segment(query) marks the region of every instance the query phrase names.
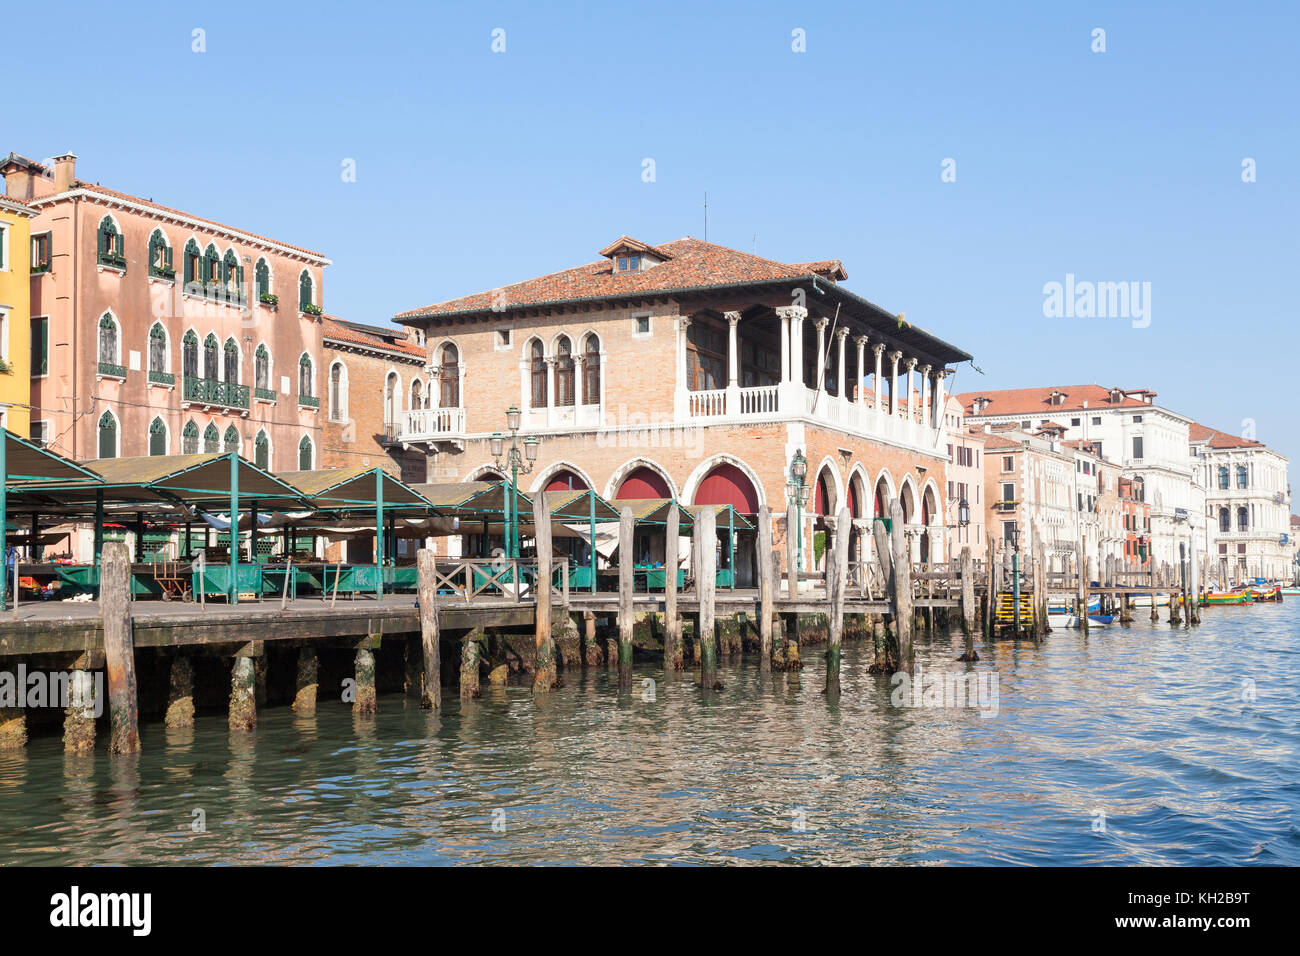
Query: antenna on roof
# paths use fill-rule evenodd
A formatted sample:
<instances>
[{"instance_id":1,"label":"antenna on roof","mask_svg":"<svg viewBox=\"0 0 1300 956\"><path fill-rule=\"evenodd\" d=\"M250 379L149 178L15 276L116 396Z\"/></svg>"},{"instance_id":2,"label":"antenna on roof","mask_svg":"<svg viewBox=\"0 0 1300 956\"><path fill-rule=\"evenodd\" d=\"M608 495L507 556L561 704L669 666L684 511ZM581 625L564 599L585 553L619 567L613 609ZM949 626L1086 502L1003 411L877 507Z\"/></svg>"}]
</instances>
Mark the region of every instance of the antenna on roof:
<instances>
[{"instance_id":1,"label":"antenna on roof","mask_svg":"<svg viewBox=\"0 0 1300 956\"><path fill-rule=\"evenodd\" d=\"M703 238L707 243L708 217L708 211L707 190L705 190L703 207L704 213L704 233Z\"/></svg>"},{"instance_id":2,"label":"antenna on roof","mask_svg":"<svg viewBox=\"0 0 1300 956\"><path fill-rule=\"evenodd\" d=\"M753 235L753 240L752 251L756 256L756 249L758 234L756 231Z\"/></svg>"}]
</instances>

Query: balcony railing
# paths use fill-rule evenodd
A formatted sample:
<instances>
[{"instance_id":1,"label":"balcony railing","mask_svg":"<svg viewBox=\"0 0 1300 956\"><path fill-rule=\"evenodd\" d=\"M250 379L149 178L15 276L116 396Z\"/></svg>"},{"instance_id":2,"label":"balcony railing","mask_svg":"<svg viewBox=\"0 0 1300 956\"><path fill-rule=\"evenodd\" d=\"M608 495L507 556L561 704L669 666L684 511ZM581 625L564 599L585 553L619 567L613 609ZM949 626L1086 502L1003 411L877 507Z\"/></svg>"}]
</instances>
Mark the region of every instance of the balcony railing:
<instances>
[{"instance_id":1,"label":"balcony railing","mask_svg":"<svg viewBox=\"0 0 1300 956\"><path fill-rule=\"evenodd\" d=\"M183 381L183 401L191 403L247 410L249 406L249 386L205 378L185 377Z\"/></svg>"},{"instance_id":2,"label":"balcony railing","mask_svg":"<svg viewBox=\"0 0 1300 956\"><path fill-rule=\"evenodd\" d=\"M103 376L125 379L126 375L126 369L124 366L103 362L97 363L97 374Z\"/></svg>"},{"instance_id":3,"label":"balcony railing","mask_svg":"<svg viewBox=\"0 0 1300 956\"><path fill-rule=\"evenodd\" d=\"M175 375L172 373L154 370L148 371L148 381L151 383L167 385L174 385L175 379Z\"/></svg>"},{"instance_id":4,"label":"balcony railing","mask_svg":"<svg viewBox=\"0 0 1300 956\"><path fill-rule=\"evenodd\" d=\"M320 399L311 395L298 394L298 407L318 409L320 406Z\"/></svg>"},{"instance_id":5,"label":"balcony railing","mask_svg":"<svg viewBox=\"0 0 1300 956\"><path fill-rule=\"evenodd\" d=\"M466 430L466 417L464 408L432 408L408 410L404 413L398 435L398 440L404 442L427 441L464 435Z\"/></svg>"},{"instance_id":6,"label":"balcony railing","mask_svg":"<svg viewBox=\"0 0 1300 956\"><path fill-rule=\"evenodd\" d=\"M277 398L277 394L275 390L267 388L254 387L254 398L261 401L275 402Z\"/></svg>"}]
</instances>

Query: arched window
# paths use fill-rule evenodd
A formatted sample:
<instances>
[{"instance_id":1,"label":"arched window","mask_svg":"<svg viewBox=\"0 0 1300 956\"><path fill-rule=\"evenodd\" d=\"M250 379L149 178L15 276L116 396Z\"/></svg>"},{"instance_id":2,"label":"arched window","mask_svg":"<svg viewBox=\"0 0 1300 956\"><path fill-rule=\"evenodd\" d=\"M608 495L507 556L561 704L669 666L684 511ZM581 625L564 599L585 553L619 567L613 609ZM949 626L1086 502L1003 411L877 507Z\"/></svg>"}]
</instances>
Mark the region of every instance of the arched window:
<instances>
[{"instance_id":1,"label":"arched window","mask_svg":"<svg viewBox=\"0 0 1300 956\"><path fill-rule=\"evenodd\" d=\"M417 377L411 381L411 390L409 407L413 410L418 410L425 407L424 396L424 388L423 381Z\"/></svg>"},{"instance_id":2,"label":"arched window","mask_svg":"<svg viewBox=\"0 0 1300 956\"><path fill-rule=\"evenodd\" d=\"M106 313L100 318L98 337L98 361L100 365L119 366L119 338L117 322L110 313Z\"/></svg>"},{"instance_id":3,"label":"arched window","mask_svg":"<svg viewBox=\"0 0 1300 956\"><path fill-rule=\"evenodd\" d=\"M255 438L254 449L254 463L260 468L264 470L270 470L270 456L269 439L264 430L259 430Z\"/></svg>"},{"instance_id":4,"label":"arched window","mask_svg":"<svg viewBox=\"0 0 1300 956\"><path fill-rule=\"evenodd\" d=\"M98 263L124 269L126 264L124 253L124 240L114 220L109 216L104 216L99 223L97 237Z\"/></svg>"},{"instance_id":5,"label":"arched window","mask_svg":"<svg viewBox=\"0 0 1300 956\"><path fill-rule=\"evenodd\" d=\"M329 393L329 416L332 421L340 422L346 420L346 411L345 407L347 396L346 388L347 384L344 368L341 362L335 361L330 368Z\"/></svg>"},{"instance_id":6,"label":"arched window","mask_svg":"<svg viewBox=\"0 0 1300 956\"><path fill-rule=\"evenodd\" d=\"M459 356L458 349L453 344L447 344L442 347L439 371L439 402L441 407L450 408L455 408L460 406L459 381Z\"/></svg>"},{"instance_id":7,"label":"arched window","mask_svg":"<svg viewBox=\"0 0 1300 956\"><path fill-rule=\"evenodd\" d=\"M232 249L227 251L223 259L222 274L222 281L224 285L226 298L230 301L242 301L243 268L236 253Z\"/></svg>"},{"instance_id":8,"label":"arched window","mask_svg":"<svg viewBox=\"0 0 1300 956\"><path fill-rule=\"evenodd\" d=\"M1219 530L1222 532L1229 532L1231 529L1231 519L1228 507L1220 507L1219 512Z\"/></svg>"},{"instance_id":9,"label":"arched window","mask_svg":"<svg viewBox=\"0 0 1300 956\"><path fill-rule=\"evenodd\" d=\"M396 372L389 372L386 378L385 386L384 425L393 425L397 422L400 411L400 398L398 390L399 380Z\"/></svg>"},{"instance_id":10,"label":"arched window","mask_svg":"<svg viewBox=\"0 0 1300 956\"><path fill-rule=\"evenodd\" d=\"M259 301L265 301L265 297L271 296L271 278L269 265L266 259L259 257L255 265L255 293Z\"/></svg>"},{"instance_id":11,"label":"arched window","mask_svg":"<svg viewBox=\"0 0 1300 956\"><path fill-rule=\"evenodd\" d=\"M300 357L299 368L299 396L312 397L313 395L312 385L313 371L312 361L306 352Z\"/></svg>"},{"instance_id":12,"label":"arched window","mask_svg":"<svg viewBox=\"0 0 1300 956\"><path fill-rule=\"evenodd\" d=\"M228 427L224 434L223 453L240 452L241 440L237 429L233 425Z\"/></svg>"},{"instance_id":13,"label":"arched window","mask_svg":"<svg viewBox=\"0 0 1300 956\"><path fill-rule=\"evenodd\" d=\"M572 354L571 342L567 336L561 336L556 345L556 406L573 406L575 402L575 364Z\"/></svg>"},{"instance_id":14,"label":"arched window","mask_svg":"<svg viewBox=\"0 0 1300 956\"><path fill-rule=\"evenodd\" d=\"M149 456L161 456L167 454L167 441L166 428L161 418L155 417L151 423L149 430Z\"/></svg>"},{"instance_id":15,"label":"arched window","mask_svg":"<svg viewBox=\"0 0 1300 956\"><path fill-rule=\"evenodd\" d=\"M1236 465L1237 489L1248 489L1248 470L1246 465Z\"/></svg>"},{"instance_id":16,"label":"arched window","mask_svg":"<svg viewBox=\"0 0 1300 956\"><path fill-rule=\"evenodd\" d=\"M255 389L270 390L270 356L269 351L264 344L259 344L255 352Z\"/></svg>"},{"instance_id":17,"label":"arched window","mask_svg":"<svg viewBox=\"0 0 1300 956\"><path fill-rule=\"evenodd\" d=\"M104 459L117 457L118 437L117 420L110 411L105 411L98 422L98 457Z\"/></svg>"},{"instance_id":18,"label":"arched window","mask_svg":"<svg viewBox=\"0 0 1300 956\"><path fill-rule=\"evenodd\" d=\"M1249 513L1247 508L1243 506L1237 509L1237 522L1239 531L1245 531L1249 529Z\"/></svg>"},{"instance_id":19,"label":"arched window","mask_svg":"<svg viewBox=\"0 0 1300 956\"><path fill-rule=\"evenodd\" d=\"M541 341L536 339L531 342L529 353L531 382L530 399L530 406L534 408L545 408L548 403L547 372L544 349Z\"/></svg>"},{"instance_id":20,"label":"arched window","mask_svg":"<svg viewBox=\"0 0 1300 956\"><path fill-rule=\"evenodd\" d=\"M183 428L182 437L182 453L188 455L198 453L199 445L199 432L197 426L191 421L187 421Z\"/></svg>"},{"instance_id":21,"label":"arched window","mask_svg":"<svg viewBox=\"0 0 1300 956\"><path fill-rule=\"evenodd\" d=\"M162 373L167 371L167 341L166 332L161 323L156 323L150 328L149 341L149 362L148 371Z\"/></svg>"},{"instance_id":22,"label":"arched window","mask_svg":"<svg viewBox=\"0 0 1300 956\"><path fill-rule=\"evenodd\" d=\"M308 307L314 305L313 284L312 279L309 272L305 269L300 273L299 290L299 311L308 311Z\"/></svg>"},{"instance_id":23,"label":"arched window","mask_svg":"<svg viewBox=\"0 0 1300 956\"><path fill-rule=\"evenodd\" d=\"M309 437L303 436L300 442L299 449L299 470L307 471L312 470L313 464L313 446Z\"/></svg>"},{"instance_id":24,"label":"arched window","mask_svg":"<svg viewBox=\"0 0 1300 956\"><path fill-rule=\"evenodd\" d=\"M184 282L186 286L202 281L202 271L201 264L202 258L200 248L193 238L186 242L183 255L184 273Z\"/></svg>"},{"instance_id":25,"label":"arched window","mask_svg":"<svg viewBox=\"0 0 1300 956\"><path fill-rule=\"evenodd\" d=\"M155 277L167 279L174 279L174 272L172 256L172 250L163 232L159 229L155 229L150 237L148 247L149 275Z\"/></svg>"},{"instance_id":26,"label":"arched window","mask_svg":"<svg viewBox=\"0 0 1300 956\"><path fill-rule=\"evenodd\" d=\"M600 404L601 368L600 345L598 337L593 333L587 336L584 343L583 388L583 403L589 405Z\"/></svg>"},{"instance_id":27,"label":"arched window","mask_svg":"<svg viewBox=\"0 0 1300 956\"><path fill-rule=\"evenodd\" d=\"M206 454L218 453L220 449L220 435L215 423L209 423L203 434L203 452Z\"/></svg>"},{"instance_id":28,"label":"arched window","mask_svg":"<svg viewBox=\"0 0 1300 956\"><path fill-rule=\"evenodd\" d=\"M204 253L203 268L203 279L209 294L216 292L221 280L221 258L216 246L210 243Z\"/></svg>"},{"instance_id":29,"label":"arched window","mask_svg":"<svg viewBox=\"0 0 1300 956\"><path fill-rule=\"evenodd\" d=\"M1229 470L1227 466L1223 465L1218 468L1218 485L1220 490L1227 490L1229 487Z\"/></svg>"},{"instance_id":30,"label":"arched window","mask_svg":"<svg viewBox=\"0 0 1300 956\"><path fill-rule=\"evenodd\" d=\"M219 344L215 335L209 332L204 341L204 354L203 377L212 380L217 380L219 372Z\"/></svg>"},{"instance_id":31,"label":"arched window","mask_svg":"<svg viewBox=\"0 0 1300 956\"><path fill-rule=\"evenodd\" d=\"M187 330L183 337L182 346L182 367L183 375L189 377L198 377L198 339L193 330Z\"/></svg>"},{"instance_id":32,"label":"arched window","mask_svg":"<svg viewBox=\"0 0 1300 956\"><path fill-rule=\"evenodd\" d=\"M226 382L239 383L239 351L238 346L233 338L228 338L224 346L224 373Z\"/></svg>"}]
</instances>

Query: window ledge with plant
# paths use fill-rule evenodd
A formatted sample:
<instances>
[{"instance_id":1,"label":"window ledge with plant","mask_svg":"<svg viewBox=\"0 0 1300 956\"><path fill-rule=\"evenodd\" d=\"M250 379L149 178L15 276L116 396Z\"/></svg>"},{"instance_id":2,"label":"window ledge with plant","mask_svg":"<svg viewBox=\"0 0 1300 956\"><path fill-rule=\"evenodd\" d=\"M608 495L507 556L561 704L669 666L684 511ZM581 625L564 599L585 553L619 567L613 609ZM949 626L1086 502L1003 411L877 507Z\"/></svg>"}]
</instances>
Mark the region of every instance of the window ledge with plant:
<instances>
[{"instance_id":1,"label":"window ledge with plant","mask_svg":"<svg viewBox=\"0 0 1300 956\"><path fill-rule=\"evenodd\" d=\"M125 273L126 269L126 262L125 258L121 256L101 254L98 258L98 270L101 271L107 270Z\"/></svg>"},{"instance_id":2,"label":"window ledge with plant","mask_svg":"<svg viewBox=\"0 0 1300 956\"><path fill-rule=\"evenodd\" d=\"M312 303L308 303L301 306L301 311L305 314L315 316L319 316L323 314L323 309L319 306Z\"/></svg>"},{"instance_id":3,"label":"window ledge with plant","mask_svg":"<svg viewBox=\"0 0 1300 956\"><path fill-rule=\"evenodd\" d=\"M259 295L258 300L261 304L273 310L278 307L278 296L272 293L264 292Z\"/></svg>"},{"instance_id":4,"label":"window ledge with plant","mask_svg":"<svg viewBox=\"0 0 1300 956\"><path fill-rule=\"evenodd\" d=\"M0 374L13 374L14 370L14 365L8 361L0 357Z\"/></svg>"}]
</instances>

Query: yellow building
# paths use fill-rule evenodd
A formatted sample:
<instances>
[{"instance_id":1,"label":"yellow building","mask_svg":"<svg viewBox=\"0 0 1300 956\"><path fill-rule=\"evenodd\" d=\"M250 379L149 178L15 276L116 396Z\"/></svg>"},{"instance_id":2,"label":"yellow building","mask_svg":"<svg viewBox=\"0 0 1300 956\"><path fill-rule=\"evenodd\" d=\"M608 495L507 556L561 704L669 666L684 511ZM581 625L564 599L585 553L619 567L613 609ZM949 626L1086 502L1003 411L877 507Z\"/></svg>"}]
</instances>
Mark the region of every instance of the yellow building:
<instances>
[{"instance_id":1,"label":"yellow building","mask_svg":"<svg viewBox=\"0 0 1300 956\"><path fill-rule=\"evenodd\" d=\"M31 349L30 281L32 249L30 223L37 213L24 202L0 195L0 424L22 437L30 437Z\"/></svg>"}]
</instances>

